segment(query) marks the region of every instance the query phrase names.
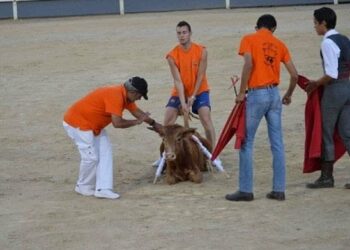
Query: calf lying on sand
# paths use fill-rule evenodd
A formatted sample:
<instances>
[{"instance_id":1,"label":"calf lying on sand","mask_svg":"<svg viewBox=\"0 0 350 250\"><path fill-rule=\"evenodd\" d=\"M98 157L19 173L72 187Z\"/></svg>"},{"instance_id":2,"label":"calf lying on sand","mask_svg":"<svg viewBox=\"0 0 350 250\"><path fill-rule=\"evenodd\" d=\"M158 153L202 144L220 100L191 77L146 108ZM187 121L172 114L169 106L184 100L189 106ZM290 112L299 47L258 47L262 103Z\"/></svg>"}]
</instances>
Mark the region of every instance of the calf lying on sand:
<instances>
[{"instance_id":1,"label":"calf lying on sand","mask_svg":"<svg viewBox=\"0 0 350 250\"><path fill-rule=\"evenodd\" d=\"M193 128L187 128L176 124L174 125L164 126L161 134L163 141L160 147L161 156L164 153L166 164L166 182L169 184L174 184L178 182L189 180L196 183L201 183L203 178L202 171L207 171L207 161L206 157L201 150L198 144L193 140L192 135L196 136L205 147L210 151L212 150L212 145L204 138Z\"/></svg>"}]
</instances>

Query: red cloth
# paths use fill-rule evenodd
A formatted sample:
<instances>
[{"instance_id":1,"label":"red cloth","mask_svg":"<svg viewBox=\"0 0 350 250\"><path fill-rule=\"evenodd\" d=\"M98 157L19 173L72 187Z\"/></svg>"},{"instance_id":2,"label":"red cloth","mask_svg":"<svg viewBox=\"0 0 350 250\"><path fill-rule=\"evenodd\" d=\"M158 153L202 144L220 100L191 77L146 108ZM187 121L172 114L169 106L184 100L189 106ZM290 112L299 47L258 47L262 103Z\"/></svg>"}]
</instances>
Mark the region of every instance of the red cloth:
<instances>
[{"instance_id":1,"label":"red cloth","mask_svg":"<svg viewBox=\"0 0 350 250\"><path fill-rule=\"evenodd\" d=\"M234 146L235 149L240 149L242 143L243 143L245 136L245 111L246 101L244 98L244 101L235 105L229 116L221 133L217 143L213 151L211 160L215 160L234 135L236 134L236 140Z\"/></svg>"},{"instance_id":2,"label":"red cloth","mask_svg":"<svg viewBox=\"0 0 350 250\"><path fill-rule=\"evenodd\" d=\"M321 169L322 138L322 123L321 104L321 100L324 88L320 87L308 95L306 104L305 105L305 137L304 158L303 173L310 173ZM344 145L336 129L334 134L335 154L335 161L342 157L346 150ZM306 77L299 75L298 80L298 84L304 91L306 86L309 81Z\"/></svg>"},{"instance_id":3,"label":"red cloth","mask_svg":"<svg viewBox=\"0 0 350 250\"><path fill-rule=\"evenodd\" d=\"M246 103L244 99L244 102L241 103L238 108L238 112L237 116L235 120L234 128L236 128L236 140L234 145L234 149L240 149L242 144L243 144L245 137L245 131L246 133L245 127L246 123L245 122L245 117Z\"/></svg>"}]
</instances>

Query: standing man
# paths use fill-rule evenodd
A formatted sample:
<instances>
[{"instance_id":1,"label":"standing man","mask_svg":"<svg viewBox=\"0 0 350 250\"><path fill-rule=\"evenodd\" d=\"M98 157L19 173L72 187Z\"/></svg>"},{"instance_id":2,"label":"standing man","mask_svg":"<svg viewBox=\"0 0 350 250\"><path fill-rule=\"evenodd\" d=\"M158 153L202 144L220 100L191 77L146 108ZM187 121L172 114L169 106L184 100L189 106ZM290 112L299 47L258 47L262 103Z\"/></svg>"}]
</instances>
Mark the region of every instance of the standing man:
<instances>
[{"instance_id":1,"label":"standing man","mask_svg":"<svg viewBox=\"0 0 350 250\"><path fill-rule=\"evenodd\" d=\"M275 18L271 15L267 14L262 16L257 20L256 33L245 35L241 41L239 53L244 59L244 65L242 70L240 91L236 99L236 104L245 100L247 90L246 113L246 133L245 138L239 153L239 190L235 193L226 195L226 199L232 201L250 201L254 199L253 190L253 146L255 134L262 118L265 117L268 128L268 133L273 159L272 167L273 169L273 182L272 191L266 195L268 199L285 200L285 162L283 138L281 119L282 103L287 105L291 103L291 97L297 82L297 73L288 50L284 43L272 35L277 26ZM290 80L289 87L281 102L278 86L280 81L280 63L283 63L290 75Z\"/></svg>"},{"instance_id":2,"label":"standing man","mask_svg":"<svg viewBox=\"0 0 350 250\"><path fill-rule=\"evenodd\" d=\"M213 147L215 146L215 132L211 118L211 108L209 94L209 88L206 75L207 61L207 52L205 47L191 41L191 37L192 33L190 24L185 21L180 21L176 27L176 31L179 44L169 52L166 56L174 82L174 86L172 90L171 96L166 106L164 121L164 126L174 124L181 108L182 114L188 114L191 108L193 113L198 114L201 122L204 128L206 137Z\"/></svg>"},{"instance_id":3,"label":"standing man","mask_svg":"<svg viewBox=\"0 0 350 250\"><path fill-rule=\"evenodd\" d=\"M104 198L115 199L119 198L119 194L113 192L113 162L112 149L105 127L111 123L116 128L126 128L138 125L145 122L153 127L157 131L162 126L149 117L149 114L144 112L136 106L135 101L140 100L142 96L148 101L147 92L147 82L142 78L138 77L134 77L122 84L98 88L72 105L67 111L64 116L63 125L68 135L75 143L79 151L81 159L80 166L79 175L75 189L76 192L85 196L94 196L100 198ZM131 120L123 119L122 114L125 109L129 110L136 119Z\"/></svg>"},{"instance_id":4,"label":"standing man","mask_svg":"<svg viewBox=\"0 0 350 250\"><path fill-rule=\"evenodd\" d=\"M336 22L336 14L331 8L323 7L314 11L314 27L318 35L323 36L323 40L321 44L321 58L324 71L324 75L319 79L315 81L310 81L307 86L306 90L309 94L319 86L324 86L323 96L321 102L322 126L322 145L321 168L321 176L313 183L306 184L308 188L329 188L334 187L333 168L335 157L335 150L333 137L334 131L337 125L339 134L349 155L350 155L350 82L349 78L350 72L350 40L345 36L340 34L335 30ZM344 187L350 189L350 184L346 184Z\"/></svg>"}]
</instances>

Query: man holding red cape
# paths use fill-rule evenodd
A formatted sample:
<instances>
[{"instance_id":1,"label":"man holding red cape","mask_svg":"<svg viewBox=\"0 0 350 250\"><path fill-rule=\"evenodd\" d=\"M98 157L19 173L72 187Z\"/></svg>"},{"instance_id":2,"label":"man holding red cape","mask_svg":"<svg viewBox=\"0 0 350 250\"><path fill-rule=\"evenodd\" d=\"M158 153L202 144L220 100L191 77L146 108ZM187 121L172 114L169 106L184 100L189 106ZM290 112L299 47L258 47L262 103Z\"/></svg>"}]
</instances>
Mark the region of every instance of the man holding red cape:
<instances>
[{"instance_id":1,"label":"man holding red cape","mask_svg":"<svg viewBox=\"0 0 350 250\"><path fill-rule=\"evenodd\" d=\"M243 102L246 97L245 119L245 137L240 149L239 158L239 188L237 192L231 194L227 194L225 198L231 201L251 201L254 199L253 190L253 146L255 134L262 118L265 117L268 127L268 132L273 158L273 182L272 191L267 194L267 199L281 200L285 200L285 162L283 138L281 121L282 103L286 104L290 104L292 94L295 88L298 75L290 56L288 49L282 41L273 36L273 32L276 30L277 24L275 18L271 15L267 14L262 16L257 20L256 33L245 35L241 41L239 53L244 59L244 65L242 70L240 91L236 99L236 103ZM291 77L289 87L281 102L278 86L280 80L280 63L284 64Z\"/></svg>"},{"instance_id":2,"label":"man holding red cape","mask_svg":"<svg viewBox=\"0 0 350 250\"><path fill-rule=\"evenodd\" d=\"M337 128L341 139L349 155L350 155L350 82L349 78L350 74L350 42L348 37L340 34L335 30L336 22L336 13L331 9L327 7L323 7L314 11L314 27L317 34L324 37L321 46L321 56L324 73L322 77L315 81L308 82L306 89L307 93L310 94L321 85L323 87L323 91L321 103L322 127L322 143L321 166L321 176L313 183L306 184L308 188L330 188L334 187L333 169L333 165L337 157L337 149L335 141L333 136ZM350 188L350 184L346 184L344 188Z\"/></svg>"}]
</instances>

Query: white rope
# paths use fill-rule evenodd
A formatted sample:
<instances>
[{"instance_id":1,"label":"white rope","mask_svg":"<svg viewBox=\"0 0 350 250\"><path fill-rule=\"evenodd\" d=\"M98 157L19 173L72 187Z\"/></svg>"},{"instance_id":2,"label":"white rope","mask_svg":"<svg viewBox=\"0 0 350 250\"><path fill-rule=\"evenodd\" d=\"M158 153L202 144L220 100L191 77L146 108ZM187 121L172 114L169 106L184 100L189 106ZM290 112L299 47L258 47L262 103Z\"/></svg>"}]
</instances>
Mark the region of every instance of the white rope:
<instances>
[{"instance_id":1,"label":"white rope","mask_svg":"<svg viewBox=\"0 0 350 250\"><path fill-rule=\"evenodd\" d=\"M165 164L165 152L163 152L158 165L156 171L153 183L154 185L157 181L158 177L160 177Z\"/></svg>"},{"instance_id":2,"label":"white rope","mask_svg":"<svg viewBox=\"0 0 350 250\"><path fill-rule=\"evenodd\" d=\"M212 155L207 148L203 145L199 139L199 138L194 135L192 135L192 139L197 143L201 150L208 159L211 160ZM222 162L218 159L214 159L216 160L212 161L213 165L221 172L225 172L226 173L223 166L222 167Z\"/></svg>"}]
</instances>

